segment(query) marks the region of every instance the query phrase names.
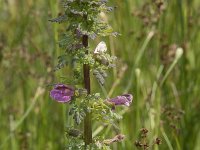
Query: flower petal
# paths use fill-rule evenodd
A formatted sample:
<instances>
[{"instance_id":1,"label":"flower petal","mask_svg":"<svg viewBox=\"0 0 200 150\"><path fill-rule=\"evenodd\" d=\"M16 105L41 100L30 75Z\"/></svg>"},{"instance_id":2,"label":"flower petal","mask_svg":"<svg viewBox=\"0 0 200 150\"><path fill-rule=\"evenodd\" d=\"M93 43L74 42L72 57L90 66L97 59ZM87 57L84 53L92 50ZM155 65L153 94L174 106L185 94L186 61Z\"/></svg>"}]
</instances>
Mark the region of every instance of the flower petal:
<instances>
[{"instance_id":1,"label":"flower petal","mask_svg":"<svg viewBox=\"0 0 200 150\"><path fill-rule=\"evenodd\" d=\"M70 86L62 84L57 84L53 87L55 88L50 91L50 96L55 100L58 102L62 102L63 103L68 102L70 101L72 96L74 96L74 88Z\"/></svg>"}]
</instances>

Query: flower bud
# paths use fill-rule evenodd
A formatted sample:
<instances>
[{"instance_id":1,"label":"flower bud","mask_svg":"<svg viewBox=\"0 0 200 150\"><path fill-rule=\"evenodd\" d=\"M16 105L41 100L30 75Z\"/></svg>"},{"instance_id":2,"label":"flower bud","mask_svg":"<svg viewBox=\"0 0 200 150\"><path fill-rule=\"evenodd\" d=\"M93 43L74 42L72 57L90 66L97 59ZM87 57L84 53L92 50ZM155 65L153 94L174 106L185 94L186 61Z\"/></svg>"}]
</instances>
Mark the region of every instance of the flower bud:
<instances>
[{"instance_id":1,"label":"flower bud","mask_svg":"<svg viewBox=\"0 0 200 150\"><path fill-rule=\"evenodd\" d=\"M115 98L109 99L108 102L110 102L114 104L115 105L121 105L130 106L130 105L132 102L133 96L130 94L124 94L120 96L118 96Z\"/></svg>"},{"instance_id":2,"label":"flower bud","mask_svg":"<svg viewBox=\"0 0 200 150\"><path fill-rule=\"evenodd\" d=\"M179 47L180 48L177 48L175 56L176 59L178 59L182 56L183 52L183 49Z\"/></svg>"},{"instance_id":3,"label":"flower bud","mask_svg":"<svg viewBox=\"0 0 200 150\"><path fill-rule=\"evenodd\" d=\"M139 77L141 72L142 71L138 68L136 68L135 71L136 76Z\"/></svg>"}]
</instances>

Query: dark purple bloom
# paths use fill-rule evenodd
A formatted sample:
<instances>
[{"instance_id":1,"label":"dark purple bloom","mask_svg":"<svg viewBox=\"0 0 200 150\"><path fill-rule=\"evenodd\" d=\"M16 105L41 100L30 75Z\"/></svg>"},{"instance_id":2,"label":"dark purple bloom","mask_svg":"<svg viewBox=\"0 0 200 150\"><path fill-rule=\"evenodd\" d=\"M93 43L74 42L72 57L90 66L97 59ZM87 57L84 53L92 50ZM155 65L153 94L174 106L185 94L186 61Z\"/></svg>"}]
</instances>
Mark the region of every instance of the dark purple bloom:
<instances>
[{"instance_id":1,"label":"dark purple bloom","mask_svg":"<svg viewBox=\"0 0 200 150\"><path fill-rule=\"evenodd\" d=\"M65 103L70 101L72 96L74 96L74 91L76 90L72 87L67 85L61 84L56 84L55 86L54 84L54 88L50 91L50 94L51 98L52 98L58 102Z\"/></svg>"},{"instance_id":2,"label":"dark purple bloom","mask_svg":"<svg viewBox=\"0 0 200 150\"><path fill-rule=\"evenodd\" d=\"M132 102L133 96L130 94L124 94L120 96L117 96L117 97L107 100L110 102L114 104L115 105L121 105L130 106L130 105Z\"/></svg>"}]
</instances>

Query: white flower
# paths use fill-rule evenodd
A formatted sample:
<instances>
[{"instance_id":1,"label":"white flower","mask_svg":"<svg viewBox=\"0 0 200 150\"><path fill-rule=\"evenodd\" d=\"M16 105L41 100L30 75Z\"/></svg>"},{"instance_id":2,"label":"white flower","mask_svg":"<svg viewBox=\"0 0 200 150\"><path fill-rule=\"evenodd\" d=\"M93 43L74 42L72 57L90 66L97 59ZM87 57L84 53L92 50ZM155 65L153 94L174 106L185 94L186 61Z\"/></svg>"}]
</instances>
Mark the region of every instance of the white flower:
<instances>
[{"instance_id":1,"label":"white flower","mask_svg":"<svg viewBox=\"0 0 200 150\"><path fill-rule=\"evenodd\" d=\"M102 53L107 51L107 47L105 42L103 41L101 41L97 46L95 49L94 53L97 54Z\"/></svg>"}]
</instances>

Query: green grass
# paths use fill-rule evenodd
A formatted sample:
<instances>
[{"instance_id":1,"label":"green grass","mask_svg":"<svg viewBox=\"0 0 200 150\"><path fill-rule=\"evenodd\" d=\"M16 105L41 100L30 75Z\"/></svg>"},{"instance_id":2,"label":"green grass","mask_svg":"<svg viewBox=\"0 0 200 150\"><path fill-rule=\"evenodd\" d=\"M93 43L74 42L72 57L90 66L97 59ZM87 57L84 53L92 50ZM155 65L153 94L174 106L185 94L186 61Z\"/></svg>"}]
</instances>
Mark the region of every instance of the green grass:
<instances>
[{"instance_id":1,"label":"green grass","mask_svg":"<svg viewBox=\"0 0 200 150\"><path fill-rule=\"evenodd\" d=\"M134 100L130 108L122 108L116 109L124 116L120 122L116 122L120 130L114 126L102 127L101 124L94 124L94 130L96 135L103 135L107 138L111 138L120 133L127 135L125 139L122 143L113 144L113 149L121 149L128 150L136 149L134 142L139 139L139 132L142 127L149 129L148 139L150 143L157 137L162 138L162 145L153 147L154 149L171 150L180 150L184 149L196 150L200 149L200 115L199 111L200 105L200 74L200 52L199 48L200 42L200 25L199 14L200 2L197 0L180 0L166 1L166 8L155 23L143 25L142 19L135 15L139 11L144 15L151 16L150 13L157 9L155 3L149 0L140 1L138 0L128 0L122 1L110 0L111 5L117 6L113 13L108 15L108 21L115 30L122 34L118 38L110 37L105 39L111 53L116 55L119 60L117 63L118 67L110 71L110 76L106 84L104 94L108 93L110 98L127 92L134 94ZM56 43L63 26L58 24L53 24L47 21L51 18L56 16L61 11L59 2L55 0L49 2L40 0L36 1L24 1L20 0L12 1L6 1L0 0L0 114L0 149L6 150L37 149L49 149L56 150L64 149L65 143L65 126L70 123L66 113L66 105L58 104L51 100L49 96L49 89L48 84L58 82L60 77L68 74L68 68L53 75L51 71L56 62L57 56L62 52ZM176 110L180 109L185 112L181 119L174 123L179 129L179 134L169 126L172 122L162 111L165 106L173 106ZM168 56L170 47L168 46L174 44L184 49L182 57L175 62L173 55ZM103 93L103 91L94 79L92 87L92 91L97 91ZM91 41L93 46L99 41ZM145 8L141 6L148 3ZM155 15L160 14L156 10ZM150 17L150 21L155 18ZM165 58L165 62L161 58ZM172 53L176 51L171 50Z\"/></svg>"}]
</instances>

